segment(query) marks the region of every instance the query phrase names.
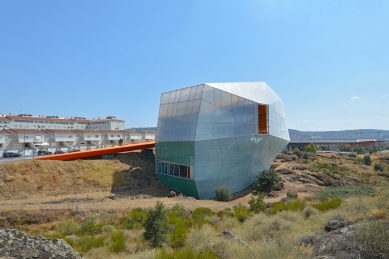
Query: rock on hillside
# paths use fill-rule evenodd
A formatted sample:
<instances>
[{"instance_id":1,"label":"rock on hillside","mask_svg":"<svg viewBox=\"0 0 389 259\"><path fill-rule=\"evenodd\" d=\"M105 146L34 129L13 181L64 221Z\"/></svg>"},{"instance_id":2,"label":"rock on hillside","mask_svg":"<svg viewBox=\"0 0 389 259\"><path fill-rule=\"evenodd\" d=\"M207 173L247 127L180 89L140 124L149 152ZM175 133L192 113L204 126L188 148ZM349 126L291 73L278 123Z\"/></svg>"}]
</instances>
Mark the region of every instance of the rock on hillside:
<instances>
[{"instance_id":1,"label":"rock on hillside","mask_svg":"<svg viewBox=\"0 0 389 259\"><path fill-rule=\"evenodd\" d=\"M82 258L82 255L75 253L72 249L64 240L60 239L47 239L40 236L35 237L25 234L25 233L15 229L0 229L0 258L34 258L49 259L53 258L64 259L75 259Z\"/></svg>"}]
</instances>

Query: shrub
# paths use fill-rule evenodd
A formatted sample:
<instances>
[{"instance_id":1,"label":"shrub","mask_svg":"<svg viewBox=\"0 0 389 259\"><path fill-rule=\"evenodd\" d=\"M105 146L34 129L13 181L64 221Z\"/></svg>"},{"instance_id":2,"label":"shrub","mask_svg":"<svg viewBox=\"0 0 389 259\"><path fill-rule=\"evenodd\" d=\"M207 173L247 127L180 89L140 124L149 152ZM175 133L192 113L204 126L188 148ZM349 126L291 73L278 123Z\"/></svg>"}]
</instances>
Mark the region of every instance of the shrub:
<instances>
[{"instance_id":1,"label":"shrub","mask_svg":"<svg viewBox=\"0 0 389 259\"><path fill-rule=\"evenodd\" d=\"M104 226L100 229L104 232L111 233L115 231L116 230L115 227L114 227L111 225L106 225Z\"/></svg>"},{"instance_id":2,"label":"shrub","mask_svg":"<svg viewBox=\"0 0 389 259\"><path fill-rule=\"evenodd\" d=\"M157 253L156 259L177 259L181 258L190 259L215 259L219 258L218 256L214 254L211 250L207 249L206 250L201 252L197 251L190 247L186 247L188 248L179 249L167 252L166 250L161 250L158 255Z\"/></svg>"},{"instance_id":3,"label":"shrub","mask_svg":"<svg viewBox=\"0 0 389 259\"><path fill-rule=\"evenodd\" d=\"M110 238L112 242L109 246L108 245L109 250L115 253L123 251L125 248L126 240L125 235L123 231L114 231L110 234Z\"/></svg>"},{"instance_id":4,"label":"shrub","mask_svg":"<svg viewBox=\"0 0 389 259\"><path fill-rule=\"evenodd\" d=\"M308 206L304 208L303 213L303 214L305 218L309 218L311 216L319 213L319 211L317 209L310 206Z\"/></svg>"},{"instance_id":5,"label":"shrub","mask_svg":"<svg viewBox=\"0 0 389 259\"><path fill-rule=\"evenodd\" d=\"M293 153L296 154L300 153L300 149L297 147L296 147L293 149Z\"/></svg>"},{"instance_id":6,"label":"shrub","mask_svg":"<svg viewBox=\"0 0 389 259\"><path fill-rule=\"evenodd\" d=\"M84 222L83 226L77 230L77 235L81 236L86 235L95 235L101 233L102 231L103 224L99 224L95 225L93 220L86 220L88 221Z\"/></svg>"},{"instance_id":7,"label":"shrub","mask_svg":"<svg viewBox=\"0 0 389 259\"><path fill-rule=\"evenodd\" d=\"M364 222L361 226L356 229L355 234L357 239L362 246L365 254L370 256L368 257L372 259L374 254L378 256L373 258L388 258L389 244L389 238L388 240L389 232L389 222L388 218L383 220L378 220L368 221ZM381 257L383 255L385 257ZM377 255L382 254L379 256Z\"/></svg>"},{"instance_id":8,"label":"shrub","mask_svg":"<svg viewBox=\"0 0 389 259\"><path fill-rule=\"evenodd\" d=\"M171 215L177 217L187 218L187 214L185 209L183 205L176 203L169 211L169 216Z\"/></svg>"},{"instance_id":9,"label":"shrub","mask_svg":"<svg viewBox=\"0 0 389 259\"><path fill-rule=\"evenodd\" d=\"M323 202L316 204L314 204L311 206L322 212L328 211L328 210L337 208L338 207L341 205L342 200L338 198L337 198L326 201L323 201Z\"/></svg>"},{"instance_id":10,"label":"shrub","mask_svg":"<svg viewBox=\"0 0 389 259\"><path fill-rule=\"evenodd\" d=\"M63 234L64 235L70 235L76 233L76 232L79 228L80 227L78 223L72 218L67 220L61 221L61 222L57 227L56 225L55 230L59 233Z\"/></svg>"},{"instance_id":11,"label":"shrub","mask_svg":"<svg viewBox=\"0 0 389 259\"><path fill-rule=\"evenodd\" d=\"M168 220L165 207L163 203L159 201L157 201L155 208L148 211L146 221L145 219L144 226L145 230L144 235L145 240L150 241L153 247L160 247L163 243L167 242L168 224Z\"/></svg>"},{"instance_id":12,"label":"shrub","mask_svg":"<svg viewBox=\"0 0 389 259\"><path fill-rule=\"evenodd\" d=\"M136 221L142 224L144 223L146 219L148 214L147 211L141 208L136 208L132 210L130 215L133 221Z\"/></svg>"},{"instance_id":13,"label":"shrub","mask_svg":"<svg viewBox=\"0 0 389 259\"><path fill-rule=\"evenodd\" d=\"M235 217L241 222L243 222L247 219L250 214L250 210L241 204L238 205L233 207L234 213L235 213Z\"/></svg>"},{"instance_id":14,"label":"shrub","mask_svg":"<svg viewBox=\"0 0 389 259\"><path fill-rule=\"evenodd\" d=\"M100 247L104 245L104 242L105 236L96 237L92 237L86 236L88 237L83 237L78 240L74 243L73 242L73 247L76 251L81 252L86 252L94 248ZM71 245L71 240L67 238L65 238L65 242L66 241ZM70 242L70 243L68 242L69 240Z\"/></svg>"},{"instance_id":15,"label":"shrub","mask_svg":"<svg viewBox=\"0 0 389 259\"><path fill-rule=\"evenodd\" d=\"M298 197L298 193L296 192L287 192L287 197L294 199L297 199Z\"/></svg>"},{"instance_id":16,"label":"shrub","mask_svg":"<svg viewBox=\"0 0 389 259\"><path fill-rule=\"evenodd\" d=\"M273 168L272 168L268 170L264 170L259 173L257 177L256 186L257 188L258 186L259 190L266 192L270 192L277 184L280 180L279 176L277 174Z\"/></svg>"},{"instance_id":17,"label":"shrub","mask_svg":"<svg viewBox=\"0 0 389 259\"><path fill-rule=\"evenodd\" d=\"M374 165L374 169L377 173L377 171L383 172L384 170L384 168L382 164L376 164Z\"/></svg>"},{"instance_id":18,"label":"shrub","mask_svg":"<svg viewBox=\"0 0 389 259\"><path fill-rule=\"evenodd\" d=\"M274 203L270 209L270 214L276 214L282 211L302 211L305 206L305 201L297 200L298 201L282 202L278 202Z\"/></svg>"},{"instance_id":19,"label":"shrub","mask_svg":"<svg viewBox=\"0 0 389 259\"><path fill-rule=\"evenodd\" d=\"M217 212L217 216L220 217L234 217L234 214L230 208L226 208L223 210L221 210Z\"/></svg>"},{"instance_id":20,"label":"shrub","mask_svg":"<svg viewBox=\"0 0 389 259\"><path fill-rule=\"evenodd\" d=\"M213 215L213 211L209 208L199 207L192 212L192 218L198 225L202 225L204 220L205 216L209 216Z\"/></svg>"},{"instance_id":21,"label":"shrub","mask_svg":"<svg viewBox=\"0 0 389 259\"><path fill-rule=\"evenodd\" d=\"M229 188L224 186L220 186L215 188L214 189L216 196L216 200L218 201L227 202L231 200L231 192Z\"/></svg>"},{"instance_id":22,"label":"shrub","mask_svg":"<svg viewBox=\"0 0 389 259\"><path fill-rule=\"evenodd\" d=\"M251 197L251 198L248 203L249 203L250 206L250 210L256 213L258 213L260 211L265 211L266 209L266 204L264 200L265 194L263 193L258 193L258 194L257 198Z\"/></svg>"},{"instance_id":23,"label":"shrub","mask_svg":"<svg viewBox=\"0 0 389 259\"><path fill-rule=\"evenodd\" d=\"M365 165L370 166L371 164L371 159L369 155L365 155L363 160Z\"/></svg>"},{"instance_id":24,"label":"shrub","mask_svg":"<svg viewBox=\"0 0 389 259\"><path fill-rule=\"evenodd\" d=\"M329 197L333 197L335 196L341 198L351 196L369 195L374 193L375 192L374 188L368 185L363 185L365 186L347 187L327 188L320 190L318 194L317 193L317 197L322 198Z\"/></svg>"}]
</instances>

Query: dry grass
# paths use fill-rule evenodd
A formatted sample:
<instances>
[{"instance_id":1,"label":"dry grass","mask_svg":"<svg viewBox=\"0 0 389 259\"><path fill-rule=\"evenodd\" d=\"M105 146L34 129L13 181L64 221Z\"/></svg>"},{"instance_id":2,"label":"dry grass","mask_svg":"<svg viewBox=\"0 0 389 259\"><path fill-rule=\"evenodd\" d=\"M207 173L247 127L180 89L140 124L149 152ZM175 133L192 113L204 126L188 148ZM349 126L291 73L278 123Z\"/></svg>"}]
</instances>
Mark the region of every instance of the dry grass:
<instances>
[{"instance_id":1,"label":"dry grass","mask_svg":"<svg viewBox=\"0 0 389 259\"><path fill-rule=\"evenodd\" d=\"M129 169L128 165L124 164L117 160L98 160L56 161L39 161L27 160L25 161L19 161L11 163L0 163L0 197L7 198L30 198L34 194L39 196L67 194L77 192L85 192L97 189L109 190L113 187L123 185L124 179L125 171Z\"/></svg>"}]
</instances>

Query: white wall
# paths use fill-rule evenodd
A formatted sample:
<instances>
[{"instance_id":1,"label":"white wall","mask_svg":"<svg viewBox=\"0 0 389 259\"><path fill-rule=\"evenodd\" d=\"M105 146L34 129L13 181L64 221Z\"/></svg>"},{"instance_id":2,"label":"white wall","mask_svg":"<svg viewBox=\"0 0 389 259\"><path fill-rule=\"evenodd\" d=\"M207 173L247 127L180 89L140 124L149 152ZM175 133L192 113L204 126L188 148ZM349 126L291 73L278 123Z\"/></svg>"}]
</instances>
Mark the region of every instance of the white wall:
<instances>
[{"instance_id":1,"label":"white wall","mask_svg":"<svg viewBox=\"0 0 389 259\"><path fill-rule=\"evenodd\" d=\"M42 134L18 134L18 142L21 143L27 143L40 142L44 142L45 140L45 136Z\"/></svg>"},{"instance_id":2,"label":"white wall","mask_svg":"<svg viewBox=\"0 0 389 259\"><path fill-rule=\"evenodd\" d=\"M100 141L101 139L101 134L84 134L83 137L85 141Z\"/></svg>"},{"instance_id":3,"label":"white wall","mask_svg":"<svg viewBox=\"0 0 389 259\"><path fill-rule=\"evenodd\" d=\"M56 142L63 142L72 141L76 141L76 134L68 133L70 134L57 134L53 135L56 137L54 137Z\"/></svg>"}]
</instances>

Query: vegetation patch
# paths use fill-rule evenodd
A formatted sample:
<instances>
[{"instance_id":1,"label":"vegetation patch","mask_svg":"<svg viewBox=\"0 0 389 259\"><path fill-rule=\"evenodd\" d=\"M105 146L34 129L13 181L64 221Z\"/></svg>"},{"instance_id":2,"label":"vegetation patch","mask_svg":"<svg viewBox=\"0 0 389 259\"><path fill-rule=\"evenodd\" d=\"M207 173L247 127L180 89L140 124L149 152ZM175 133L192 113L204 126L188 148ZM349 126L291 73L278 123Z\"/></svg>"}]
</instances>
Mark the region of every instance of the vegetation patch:
<instances>
[{"instance_id":1,"label":"vegetation patch","mask_svg":"<svg viewBox=\"0 0 389 259\"><path fill-rule=\"evenodd\" d=\"M335 196L341 198L352 196L369 195L374 193L375 191L374 187L367 185L362 186L344 187L327 188L320 190L320 191L317 195L317 197L321 198L328 197L333 197Z\"/></svg>"}]
</instances>

